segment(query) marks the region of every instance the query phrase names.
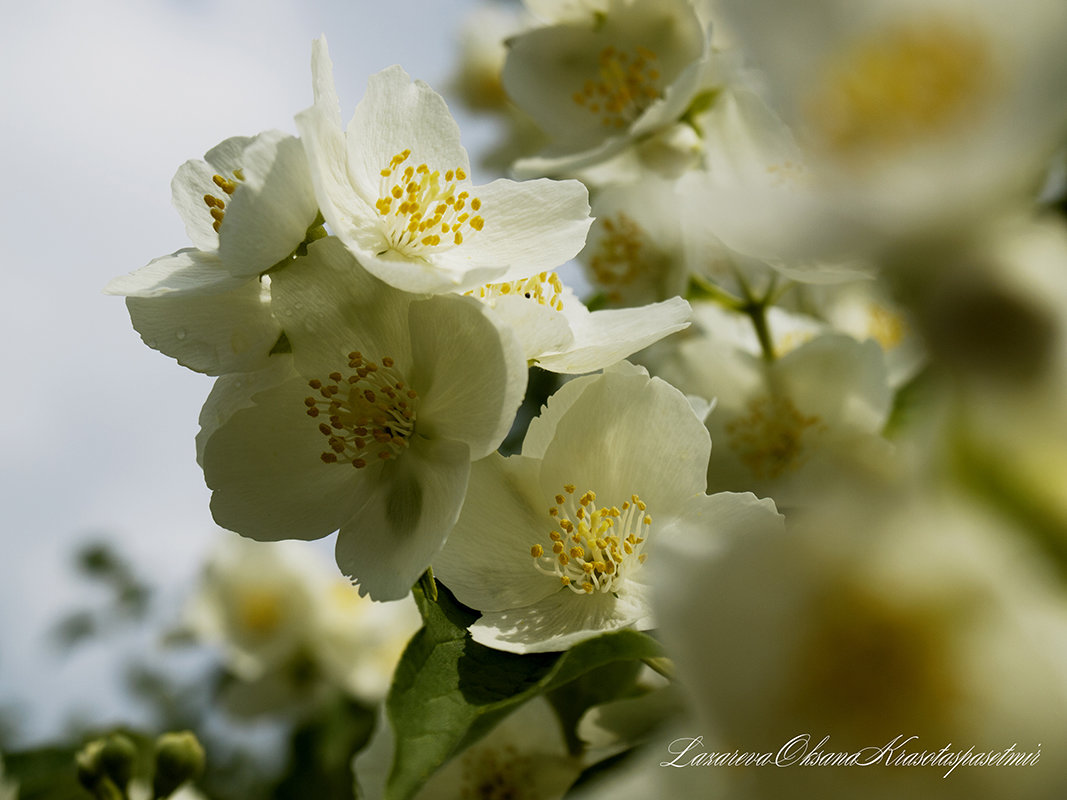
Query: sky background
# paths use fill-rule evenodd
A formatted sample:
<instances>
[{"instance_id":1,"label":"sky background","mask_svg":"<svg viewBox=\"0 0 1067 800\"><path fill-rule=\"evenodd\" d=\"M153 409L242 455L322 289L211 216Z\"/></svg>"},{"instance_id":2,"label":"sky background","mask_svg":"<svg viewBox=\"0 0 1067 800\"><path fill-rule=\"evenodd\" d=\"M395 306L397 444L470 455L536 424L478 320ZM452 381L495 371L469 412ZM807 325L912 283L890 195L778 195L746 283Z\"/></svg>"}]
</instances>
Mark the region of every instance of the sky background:
<instances>
[{"instance_id":1,"label":"sky background","mask_svg":"<svg viewBox=\"0 0 1067 800\"><path fill-rule=\"evenodd\" d=\"M39 3L6 3L0 35L1 90L6 123L0 131L0 167L6 187L2 197L4 312L0 317L6 387L0 397L0 709L18 710L23 742L41 742L59 734L71 714L102 724L123 720L115 653L87 647L64 659L45 637L64 614L100 603L102 595L70 568L75 546L91 537L110 537L143 575L163 589L164 613L174 613L209 548L223 535L210 518L207 492L194 452L197 417L211 382L145 346L131 327L122 299L101 294L107 281L188 244L182 223L170 203L170 181L177 167L228 137L276 128L295 134L293 115L311 103L310 52L313 38L327 34L345 120L362 96L367 76L396 62L443 92L457 57L457 29L476 0L314 0L296 3L261 0L45 0ZM451 104L472 157L488 133Z\"/></svg>"}]
</instances>

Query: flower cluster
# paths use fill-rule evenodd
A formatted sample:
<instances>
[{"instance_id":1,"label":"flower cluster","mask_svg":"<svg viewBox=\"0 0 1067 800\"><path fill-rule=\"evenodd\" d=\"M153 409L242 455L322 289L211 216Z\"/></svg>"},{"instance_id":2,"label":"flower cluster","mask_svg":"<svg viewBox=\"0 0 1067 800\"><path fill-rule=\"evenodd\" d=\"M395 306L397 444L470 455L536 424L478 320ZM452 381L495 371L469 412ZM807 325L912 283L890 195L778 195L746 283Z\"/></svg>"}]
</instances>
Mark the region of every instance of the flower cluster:
<instances>
[{"instance_id":1,"label":"flower cluster","mask_svg":"<svg viewBox=\"0 0 1067 800\"><path fill-rule=\"evenodd\" d=\"M172 193L193 245L112 282L146 344L217 380L201 413L197 450L218 525L262 542L336 536L336 564L374 602L416 597L424 621L396 668L381 727L356 768L372 795L423 797L436 769L446 796L560 795L588 765L641 745L658 725L700 725L725 748L771 749L799 731L827 731L853 750L912 733L941 743L992 736L1047 747L1067 744L1059 719L1067 709L1067 597L1054 569L1067 564L1067 423L1067 226L1056 213L1055 154L1067 139L1065 14L1058 0L1005 3L755 0L526 0L528 14L471 28L456 89L474 110L496 115L510 139L484 161L519 178L479 183L444 98L396 65L375 75L345 126L324 38L312 45L313 104L294 118L299 137L273 131L225 142L177 171ZM252 607L244 583L258 576L279 587L291 578L250 556L213 605L227 624L234 668L259 675L310 635L300 603ZM532 774L527 754L482 754L473 743L516 708L544 728L547 696L567 735L535 737L563 771ZM791 784L778 771L736 784L737 797L858 797L860 783L816 770L809 783ZM654 749L629 778L659 797L690 790ZM1036 769L1011 787L1015 797L1055 797L1060 777ZM967 797L1006 797L1004 782L963 780ZM898 797L927 791L912 771L893 784ZM639 669L641 662L676 680L667 687Z\"/></svg>"}]
</instances>

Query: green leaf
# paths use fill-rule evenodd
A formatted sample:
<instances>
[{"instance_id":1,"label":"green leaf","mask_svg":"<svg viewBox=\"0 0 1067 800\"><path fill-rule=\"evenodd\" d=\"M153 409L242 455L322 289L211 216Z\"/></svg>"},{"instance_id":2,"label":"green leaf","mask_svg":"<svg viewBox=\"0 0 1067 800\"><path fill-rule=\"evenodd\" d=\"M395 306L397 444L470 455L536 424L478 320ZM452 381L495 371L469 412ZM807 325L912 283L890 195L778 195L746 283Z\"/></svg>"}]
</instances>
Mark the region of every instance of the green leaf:
<instances>
[{"instance_id":1,"label":"green leaf","mask_svg":"<svg viewBox=\"0 0 1067 800\"><path fill-rule=\"evenodd\" d=\"M657 642L646 634L628 630L606 634L579 644L564 653L517 655L495 650L472 641L466 629L479 615L457 603L445 587L438 586L438 603L430 601L420 585L413 590L425 624L409 644L397 668L385 708L396 739L394 759L386 787L385 800L409 800L440 766L492 729L501 719L535 696L570 683L590 671L614 662L658 657L663 654Z\"/></svg>"},{"instance_id":2,"label":"green leaf","mask_svg":"<svg viewBox=\"0 0 1067 800\"><path fill-rule=\"evenodd\" d=\"M888 419L882 434L890 439L894 439L916 422L931 404L938 388L934 378L929 369L924 369L899 388L894 398Z\"/></svg>"}]
</instances>

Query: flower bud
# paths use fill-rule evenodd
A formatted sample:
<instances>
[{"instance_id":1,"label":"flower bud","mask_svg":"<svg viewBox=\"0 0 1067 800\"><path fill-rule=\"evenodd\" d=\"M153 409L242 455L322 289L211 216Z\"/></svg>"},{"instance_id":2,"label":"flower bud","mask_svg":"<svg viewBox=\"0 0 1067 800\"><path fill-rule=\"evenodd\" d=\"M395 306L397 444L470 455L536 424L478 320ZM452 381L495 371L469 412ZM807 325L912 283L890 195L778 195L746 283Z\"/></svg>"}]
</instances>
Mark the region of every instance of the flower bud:
<instances>
[{"instance_id":1,"label":"flower bud","mask_svg":"<svg viewBox=\"0 0 1067 800\"><path fill-rule=\"evenodd\" d=\"M167 797L187 781L195 779L203 772L205 761L204 749L191 731L164 733L156 741L155 772L153 783L154 797Z\"/></svg>"}]
</instances>

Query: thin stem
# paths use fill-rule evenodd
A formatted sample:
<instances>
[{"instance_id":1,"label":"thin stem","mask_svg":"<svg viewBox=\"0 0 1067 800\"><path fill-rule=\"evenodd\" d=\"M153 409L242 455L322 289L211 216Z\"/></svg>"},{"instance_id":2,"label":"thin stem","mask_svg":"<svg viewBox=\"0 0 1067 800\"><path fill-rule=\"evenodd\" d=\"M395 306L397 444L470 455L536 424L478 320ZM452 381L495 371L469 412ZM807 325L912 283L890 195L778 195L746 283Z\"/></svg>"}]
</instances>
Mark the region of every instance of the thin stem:
<instances>
[{"instance_id":1,"label":"thin stem","mask_svg":"<svg viewBox=\"0 0 1067 800\"><path fill-rule=\"evenodd\" d=\"M737 297L699 275L690 275L687 299L700 299L713 301L726 308L733 311L742 311L746 304L746 300Z\"/></svg>"},{"instance_id":2,"label":"thin stem","mask_svg":"<svg viewBox=\"0 0 1067 800\"><path fill-rule=\"evenodd\" d=\"M672 660L665 657L651 657L642 659L645 664L653 670L665 678L672 681L674 680L675 668Z\"/></svg>"}]
</instances>

